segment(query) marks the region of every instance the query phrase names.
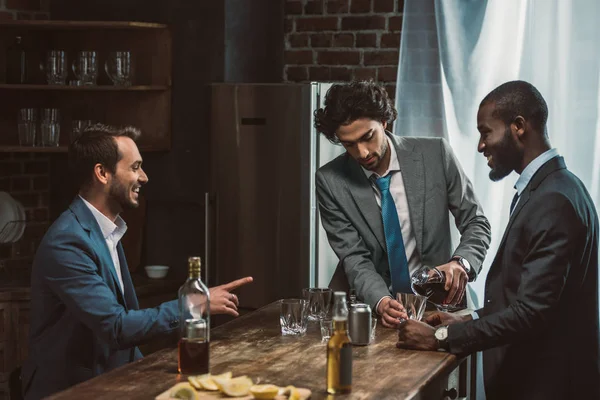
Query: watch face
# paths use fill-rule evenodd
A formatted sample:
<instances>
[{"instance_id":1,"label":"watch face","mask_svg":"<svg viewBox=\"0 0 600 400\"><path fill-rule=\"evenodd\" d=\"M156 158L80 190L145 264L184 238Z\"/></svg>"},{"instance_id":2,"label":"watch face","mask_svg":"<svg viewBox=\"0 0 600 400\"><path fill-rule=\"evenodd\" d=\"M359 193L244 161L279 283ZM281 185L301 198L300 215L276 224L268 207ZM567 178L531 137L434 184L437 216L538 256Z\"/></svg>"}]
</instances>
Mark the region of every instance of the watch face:
<instances>
[{"instance_id":1,"label":"watch face","mask_svg":"<svg viewBox=\"0 0 600 400\"><path fill-rule=\"evenodd\" d=\"M447 337L448 336L447 327L440 327L435 331L435 335L436 339L441 340L445 340Z\"/></svg>"}]
</instances>

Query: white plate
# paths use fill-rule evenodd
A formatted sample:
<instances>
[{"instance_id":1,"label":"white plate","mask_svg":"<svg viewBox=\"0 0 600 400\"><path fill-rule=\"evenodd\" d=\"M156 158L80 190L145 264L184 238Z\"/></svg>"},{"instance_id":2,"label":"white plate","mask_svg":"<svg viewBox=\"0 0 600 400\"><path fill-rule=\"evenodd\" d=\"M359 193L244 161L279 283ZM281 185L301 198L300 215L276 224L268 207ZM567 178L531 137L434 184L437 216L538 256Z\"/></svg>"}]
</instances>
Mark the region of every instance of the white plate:
<instances>
[{"instance_id":1,"label":"white plate","mask_svg":"<svg viewBox=\"0 0 600 400\"><path fill-rule=\"evenodd\" d=\"M7 239L12 235L12 227L8 226L9 222L17 218L15 214L15 210L13 200L11 196L6 192L0 191L0 243L8 243Z\"/></svg>"},{"instance_id":2,"label":"white plate","mask_svg":"<svg viewBox=\"0 0 600 400\"><path fill-rule=\"evenodd\" d=\"M12 240L13 244L14 243L21 239L23 235L26 225L26 216L24 208L20 202L13 198L14 203L17 210L17 221L14 225L14 232Z\"/></svg>"}]
</instances>

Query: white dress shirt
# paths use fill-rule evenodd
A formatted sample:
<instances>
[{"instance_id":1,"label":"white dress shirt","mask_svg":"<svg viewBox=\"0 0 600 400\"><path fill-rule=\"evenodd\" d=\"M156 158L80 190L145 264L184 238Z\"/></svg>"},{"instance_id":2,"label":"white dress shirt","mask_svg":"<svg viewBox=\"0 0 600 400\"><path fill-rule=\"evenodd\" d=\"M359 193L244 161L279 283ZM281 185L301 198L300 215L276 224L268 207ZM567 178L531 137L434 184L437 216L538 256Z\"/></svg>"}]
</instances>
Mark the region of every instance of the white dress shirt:
<instances>
[{"instance_id":1,"label":"white dress shirt","mask_svg":"<svg viewBox=\"0 0 600 400\"><path fill-rule=\"evenodd\" d=\"M122 293L124 294L124 287L118 254L117 245L127 230L127 226L124 220L119 215L114 222L112 221L81 196L80 197L93 214L100 227L102 233L108 247L119 282Z\"/></svg>"},{"instance_id":2,"label":"white dress shirt","mask_svg":"<svg viewBox=\"0 0 600 400\"><path fill-rule=\"evenodd\" d=\"M408 265L409 275L411 275L419 269L422 265L420 257L416 249L416 239L411 224L408 203L399 162L396 150L390 139L386 136L390 158L388 169L381 175L361 167L371 183L377 203L381 209L381 193L375 182L376 178L387 176L389 173L393 173L390 183L390 192L395 204L400 224ZM381 299L376 306L377 308Z\"/></svg>"}]
</instances>

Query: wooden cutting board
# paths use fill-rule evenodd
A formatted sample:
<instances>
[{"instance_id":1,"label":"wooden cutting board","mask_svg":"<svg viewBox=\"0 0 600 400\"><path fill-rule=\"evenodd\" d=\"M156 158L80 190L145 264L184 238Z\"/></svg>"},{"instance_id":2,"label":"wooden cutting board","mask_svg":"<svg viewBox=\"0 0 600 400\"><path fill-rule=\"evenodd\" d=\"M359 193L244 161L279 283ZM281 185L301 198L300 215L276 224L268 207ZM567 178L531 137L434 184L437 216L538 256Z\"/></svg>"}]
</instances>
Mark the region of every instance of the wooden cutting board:
<instances>
[{"instance_id":1,"label":"wooden cutting board","mask_svg":"<svg viewBox=\"0 0 600 400\"><path fill-rule=\"evenodd\" d=\"M228 399L237 400L255 400L254 396L250 395L241 397L232 397L225 395L218 391L199 391L198 392L200 400ZM172 388L169 389L155 397L155 400L168 400L172 399L169 395ZM296 388L299 392L303 399L309 399L312 393L309 389L303 388ZM288 397L284 395L279 395L275 397L275 400L287 400Z\"/></svg>"}]
</instances>

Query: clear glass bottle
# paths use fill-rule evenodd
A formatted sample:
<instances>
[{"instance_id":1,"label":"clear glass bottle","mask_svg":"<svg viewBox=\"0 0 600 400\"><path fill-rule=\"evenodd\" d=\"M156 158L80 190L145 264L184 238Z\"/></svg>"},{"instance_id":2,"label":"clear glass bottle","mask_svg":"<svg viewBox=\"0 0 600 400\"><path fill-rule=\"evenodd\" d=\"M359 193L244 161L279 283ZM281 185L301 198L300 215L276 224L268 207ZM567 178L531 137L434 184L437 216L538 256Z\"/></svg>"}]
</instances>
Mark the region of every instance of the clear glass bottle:
<instances>
[{"instance_id":1,"label":"clear glass bottle","mask_svg":"<svg viewBox=\"0 0 600 400\"><path fill-rule=\"evenodd\" d=\"M179 290L179 313L181 332L178 348L178 372L183 374L199 375L209 373L210 315L210 294L208 289L201 279L201 257L188 257L188 278Z\"/></svg>"},{"instance_id":2,"label":"clear glass bottle","mask_svg":"<svg viewBox=\"0 0 600 400\"><path fill-rule=\"evenodd\" d=\"M348 311L345 292L335 292L334 295L333 315L334 331L327 345L327 393L331 394L350 393L352 385L352 345L347 331L348 327Z\"/></svg>"}]
</instances>

